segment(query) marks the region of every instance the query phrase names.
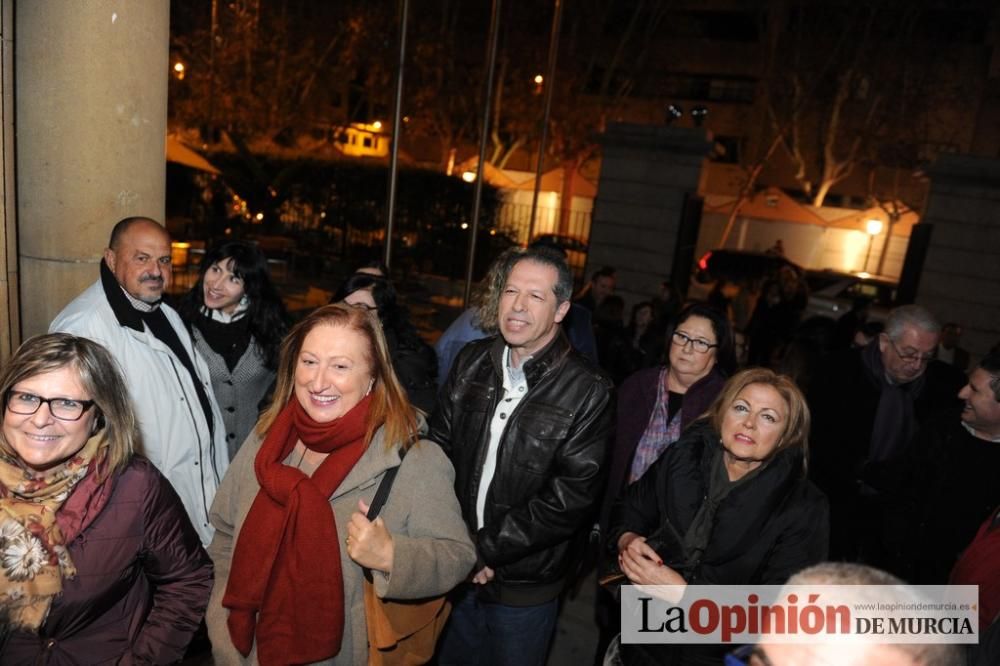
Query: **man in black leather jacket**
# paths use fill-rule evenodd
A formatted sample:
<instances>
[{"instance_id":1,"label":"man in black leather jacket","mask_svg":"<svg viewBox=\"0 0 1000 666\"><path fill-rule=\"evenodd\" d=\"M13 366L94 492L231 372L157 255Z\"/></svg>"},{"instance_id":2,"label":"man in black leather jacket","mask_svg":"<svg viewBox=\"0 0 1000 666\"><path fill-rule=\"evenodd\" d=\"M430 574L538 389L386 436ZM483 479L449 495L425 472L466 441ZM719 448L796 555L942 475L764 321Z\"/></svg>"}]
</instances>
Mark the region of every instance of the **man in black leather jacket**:
<instances>
[{"instance_id":1,"label":"man in black leather jacket","mask_svg":"<svg viewBox=\"0 0 1000 666\"><path fill-rule=\"evenodd\" d=\"M573 350L559 327L569 308L573 280L564 258L545 247L505 252L492 272L491 296L479 319L494 323L500 335L469 343L459 354L440 393L438 408L431 418L429 438L442 446L455 466L457 496L480 556L469 585L456 591L455 607L439 648L439 663L539 664L543 664L556 619L558 598L581 545L579 537L590 528L605 477L605 456L613 429L613 384L599 368Z\"/></svg>"}]
</instances>

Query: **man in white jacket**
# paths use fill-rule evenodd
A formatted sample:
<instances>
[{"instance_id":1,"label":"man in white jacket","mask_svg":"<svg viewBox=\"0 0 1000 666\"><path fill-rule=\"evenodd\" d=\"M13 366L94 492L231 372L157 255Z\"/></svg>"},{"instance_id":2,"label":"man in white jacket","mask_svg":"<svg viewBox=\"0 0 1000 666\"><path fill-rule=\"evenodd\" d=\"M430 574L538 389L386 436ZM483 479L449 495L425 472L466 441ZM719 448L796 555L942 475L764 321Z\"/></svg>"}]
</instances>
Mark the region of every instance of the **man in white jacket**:
<instances>
[{"instance_id":1,"label":"man in white jacket","mask_svg":"<svg viewBox=\"0 0 1000 666\"><path fill-rule=\"evenodd\" d=\"M131 217L117 223L100 266L100 278L61 311L49 327L50 332L66 332L97 341L109 349L123 370L142 433L141 453L155 464L175 488L206 547L213 536L207 513L228 463L222 417L211 388L208 367L197 352L177 312L160 300L172 277L170 237L160 224L147 218Z\"/></svg>"}]
</instances>

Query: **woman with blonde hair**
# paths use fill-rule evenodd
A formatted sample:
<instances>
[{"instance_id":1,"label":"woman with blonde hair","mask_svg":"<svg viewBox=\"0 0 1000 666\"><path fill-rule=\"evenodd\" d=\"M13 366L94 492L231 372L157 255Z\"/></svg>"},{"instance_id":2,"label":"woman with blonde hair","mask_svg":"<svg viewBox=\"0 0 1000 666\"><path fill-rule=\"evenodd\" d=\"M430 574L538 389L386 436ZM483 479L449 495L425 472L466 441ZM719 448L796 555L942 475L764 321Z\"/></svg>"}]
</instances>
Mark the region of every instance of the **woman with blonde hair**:
<instances>
[{"instance_id":1,"label":"woman with blonde hair","mask_svg":"<svg viewBox=\"0 0 1000 666\"><path fill-rule=\"evenodd\" d=\"M826 498L806 477L807 441L811 416L801 392L790 379L762 367L742 371L729 379L704 418L694 424L633 484L629 486L612 511L608 548L617 553L620 570L631 583L647 585L759 585L782 584L796 571L825 559L828 545L828 506ZM620 647L620 661L629 664L720 664L726 649L713 646L627 645L612 644L608 655Z\"/></svg>"},{"instance_id":2,"label":"woman with blonde hair","mask_svg":"<svg viewBox=\"0 0 1000 666\"><path fill-rule=\"evenodd\" d=\"M175 491L150 462L132 454L141 437L123 379L111 355L96 342L62 333L33 337L19 348L0 377L3 404L0 458L0 625L9 632L0 648L0 663L77 663L82 657L89 664L147 663L166 664L179 660L202 618L211 588L212 567Z\"/></svg>"},{"instance_id":3,"label":"woman with blonde hair","mask_svg":"<svg viewBox=\"0 0 1000 666\"><path fill-rule=\"evenodd\" d=\"M434 597L448 591L468 575L476 559L454 492L454 472L448 459L433 442L418 439L422 424L392 369L387 346L375 313L343 303L320 307L292 329L282 346L274 400L232 463L214 500L211 517L217 532L209 550L216 566L216 578L207 618L216 663L351 664L367 663L368 649L362 569L370 569L376 595L382 599L408 600ZM383 476L393 467L399 470L382 513L372 522L365 516Z\"/></svg>"}]
</instances>

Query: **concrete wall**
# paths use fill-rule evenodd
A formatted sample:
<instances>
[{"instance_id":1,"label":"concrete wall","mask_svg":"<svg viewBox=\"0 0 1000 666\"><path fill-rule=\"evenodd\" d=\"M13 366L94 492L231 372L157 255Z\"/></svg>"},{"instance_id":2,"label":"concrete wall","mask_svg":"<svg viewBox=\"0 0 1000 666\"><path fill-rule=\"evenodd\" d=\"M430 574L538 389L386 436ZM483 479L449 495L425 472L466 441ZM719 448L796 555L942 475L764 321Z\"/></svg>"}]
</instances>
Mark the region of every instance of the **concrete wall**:
<instances>
[{"instance_id":1,"label":"concrete wall","mask_svg":"<svg viewBox=\"0 0 1000 666\"><path fill-rule=\"evenodd\" d=\"M926 306L944 321L956 321L965 328L961 344L978 357L1000 341L1000 160L960 155L943 155L930 170L931 188L927 211L922 221L934 226L917 294L917 303Z\"/></svg>"},{"instance_id":2,"label":"concrete wall","mask_svg":"<svg viewBox=\"0 0 1000 666\"><path fill-rule=\"evenodd\" d=\"M169 0L66 2L62 0L33 0L17 3L16 36L17 190L22 329L24 337L45 331L54 315L98 276L97 266L113 225L122 218L139 214L163 221L165 194L165 141L169 63Z\"/></svg>"},{"instance_id":3,"label":"concrete wall","mask_svg":"<svg viewBox=\"0 0 1000 666\"><path fill-rule=\"evenodd\" d=\"M703 130L666 127L617 124L609 126L602 138L603 156L598 193L595 201L586 271L587 277L602 266L609 265L617 268L617 293L625 299L627 305L659 294L661 282L670 276L685 194L696 192L701 168L710 146Z\"/></svg>"}]
</instances>

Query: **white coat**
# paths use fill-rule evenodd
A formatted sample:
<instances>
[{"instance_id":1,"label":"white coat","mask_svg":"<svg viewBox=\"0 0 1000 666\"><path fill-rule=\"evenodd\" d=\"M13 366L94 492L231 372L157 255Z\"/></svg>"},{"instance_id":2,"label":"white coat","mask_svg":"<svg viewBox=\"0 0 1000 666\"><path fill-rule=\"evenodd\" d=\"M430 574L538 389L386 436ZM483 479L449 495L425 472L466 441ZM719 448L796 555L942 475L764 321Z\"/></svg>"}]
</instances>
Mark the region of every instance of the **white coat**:
<instances>
[{"instance_id":1,"label":"white coat","mask_svg":"<svg viewBox=\"0 0 1000 666\"><path fill-rule=\"evenodd\" d=\"M63 309L49 327L49 332L64 332L91 339L104 345L120 365L125 377L142 433L142 444L138 452L144 455L162 472L177 492L204 546L211 542L214 530L209 521L209 511L218 486L229 465L223 418L213 395L207 366L194 347L191 338L176 311L164 304L159 305L193 361L196 372L209 398L214 419L214 438L211 435L190 374L169 347L153 335L146 325L143 332L122 324L110 304L100 279Z\"/></svg>"}]
</instances>

